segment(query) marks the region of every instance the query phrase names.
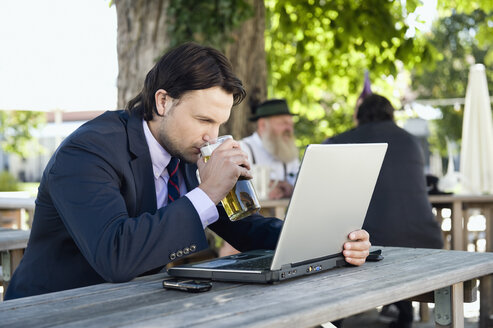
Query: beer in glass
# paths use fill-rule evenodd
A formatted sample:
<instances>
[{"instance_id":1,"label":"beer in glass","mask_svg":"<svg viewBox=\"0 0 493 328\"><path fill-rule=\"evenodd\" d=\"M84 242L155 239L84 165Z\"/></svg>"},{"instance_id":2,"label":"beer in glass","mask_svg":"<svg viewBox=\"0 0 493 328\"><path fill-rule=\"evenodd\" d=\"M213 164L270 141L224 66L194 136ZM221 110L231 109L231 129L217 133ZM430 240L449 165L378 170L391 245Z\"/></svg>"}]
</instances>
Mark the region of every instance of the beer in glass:
<instances>
[{"instance_id":1,"label":"beer in glass","mask_svg":"<svg viewBox=\"0 0 493 328\"><path fill-rule=\"evenodd\" d=\"M260 205L252 183L249 179L244 178L240 176L240 177L231 191L229 191L225 198L221 201L222 205L231 221L236 221L256 213L260 209ZM206 163L215 149L228 139L232 139L232 135L225 135L212 140L211 140L201 147L201 153Z\"/></svg>"}]
</instances>

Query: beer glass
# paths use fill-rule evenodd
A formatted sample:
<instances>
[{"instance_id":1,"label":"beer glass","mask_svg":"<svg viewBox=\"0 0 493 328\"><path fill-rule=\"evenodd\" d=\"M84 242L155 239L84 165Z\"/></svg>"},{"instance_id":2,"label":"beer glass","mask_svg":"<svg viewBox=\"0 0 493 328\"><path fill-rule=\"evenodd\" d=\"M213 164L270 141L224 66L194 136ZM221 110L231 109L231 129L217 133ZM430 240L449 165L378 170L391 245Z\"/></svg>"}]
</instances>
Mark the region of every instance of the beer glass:
<instances>
[{"instance_id":1,"label":"beer glass","mask_svg":"<svg viewBox=\"0 0 493 328\"><path fill-rule=\"evenodd\" d=\"M253 178L251 180L257 195L260 200L268 199L268 197L270 190L269 186L270 182L270 167L265 165L252 164L250 172L251 172Z\"/></svg>"},{"instance_id":2,"label":"beer glass","mask_svg":"<svg viewBox=\"0 0 493 328\"><path fill-rule=\"evenodd\" d=\"M260 205L251 181L240 176L240 177L231 191L229 191L225 198L221 201L222 205L231 221L236 221L242 219L255 213L260 209ZM232 139L232 135L225 135L211 140L202 146L200 150L203 157L206 162L210 157L213 151L228 139Z\"/></svg>"}]
</instances>

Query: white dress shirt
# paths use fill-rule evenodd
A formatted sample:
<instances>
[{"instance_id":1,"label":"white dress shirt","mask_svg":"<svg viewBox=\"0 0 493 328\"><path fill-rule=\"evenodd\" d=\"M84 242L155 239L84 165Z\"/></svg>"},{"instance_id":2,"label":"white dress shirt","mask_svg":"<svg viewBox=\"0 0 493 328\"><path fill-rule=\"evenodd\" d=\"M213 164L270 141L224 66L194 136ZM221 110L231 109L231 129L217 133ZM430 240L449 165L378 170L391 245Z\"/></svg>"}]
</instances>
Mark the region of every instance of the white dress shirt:
<instances>
[{"instance_id":1,"label":"white dress shirt","mask_svg":"<svg viewBox=\"0 0 493 328\"><path fill-rule=\"evenodd\" d=\"M143 119L143 127L146 140L149 148L153 170L154 180L156 192L157 209L168 205L168 192L167 185L169 178L169 174L166 168L171 159L171 155L164 149L154 137L151 132L146 121ZM181 196L185 195L192 203L200 217L203 227L204 228L218 220L219 214L215 205L205 192L197 187L187 193L187 190L183 175L179 169L178 172L179 183Z\"/></svg>"}]
</instances>

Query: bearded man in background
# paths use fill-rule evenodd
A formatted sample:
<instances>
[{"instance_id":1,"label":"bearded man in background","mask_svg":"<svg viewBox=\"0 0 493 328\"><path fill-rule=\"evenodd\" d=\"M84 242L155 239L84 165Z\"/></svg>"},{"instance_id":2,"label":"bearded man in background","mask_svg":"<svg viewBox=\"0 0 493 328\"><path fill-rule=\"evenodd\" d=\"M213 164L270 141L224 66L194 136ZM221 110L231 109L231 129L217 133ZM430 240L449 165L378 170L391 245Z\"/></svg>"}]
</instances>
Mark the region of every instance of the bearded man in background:
<instances>
[{"instance_id":1,"label":"bearded man in background","mask_svg":"<svg viewBox=\"0 0 493 328\"><path fill-rule=\"evenodd\" d=\"M290 198L300 165L298 148L295 146L293 115L289 110L286 100L282 99L271 99L260 104L256 109L255 114L250 120L257 122L257 128L256 132L240 141L240 146L248 155L251 164L266 166L270 168L271 189L269 193L269 199Z\"/></svg>"}]
</instances>

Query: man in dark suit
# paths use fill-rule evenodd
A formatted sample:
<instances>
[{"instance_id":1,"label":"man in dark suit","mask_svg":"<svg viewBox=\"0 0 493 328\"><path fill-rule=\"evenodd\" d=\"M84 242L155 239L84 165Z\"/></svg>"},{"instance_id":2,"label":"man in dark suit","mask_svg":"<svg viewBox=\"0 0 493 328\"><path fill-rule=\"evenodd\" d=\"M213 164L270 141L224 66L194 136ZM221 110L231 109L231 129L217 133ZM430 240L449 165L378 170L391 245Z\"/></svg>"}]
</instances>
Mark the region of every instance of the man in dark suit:
<instances>
[{"instance_id":1,"label":"man in dark suit","mask_svg":"<svg viewBox=\"0 0 493 328\"><path fill-rule=\"evenodd\" d=\"M218 135L220 125L228 120L232 106L241 102L245 95L241 81L233 75L231 65L224 55L212 48L189 43L173 49L163 56L147 75L142 92L129 102L126 111L109 111L82 126L64 140L49 162L44 172L37 196L34 220L28 246L7 290L6 300L108 282L124 282L141 275L159 272L167 263L207 248L204 230L207 226L239 250L275 248L282 224L281 220L254 215L237 222L231 222L221 206L216 206L241 176L251 178L247 156L236 141L230 139L215 150L206 164L200 156L200 146ZM350 234L351 241L345 244L344 254L348 263L359 265L364 263L370 246L367 231L359 230ZM200 185L196 176L197 167L201 178Z\"/></svg>"},{"instance_id":2,"label":"man in dark suit","mask_svg":"<svg viewBox=\"0 0 493 328\"><path fill-rule=\"evenodd\" d=\"M390 246L432 248L443 248L443 243L441 230L433 215L427 194L423 155L419 144L415 137L396 125L393 120L394 109L388 99L376 94L371 94L363 98L363 102L357 107L355 115L358 127L326 140L324 143L388 143L388 148L364 222L363 228L370 233L370 240L373 245ZM410 327L413 319L411 302L397 302L400 311L399 319L396 323L392 323L392 327Z\"/></svg>"}]
</instances>

